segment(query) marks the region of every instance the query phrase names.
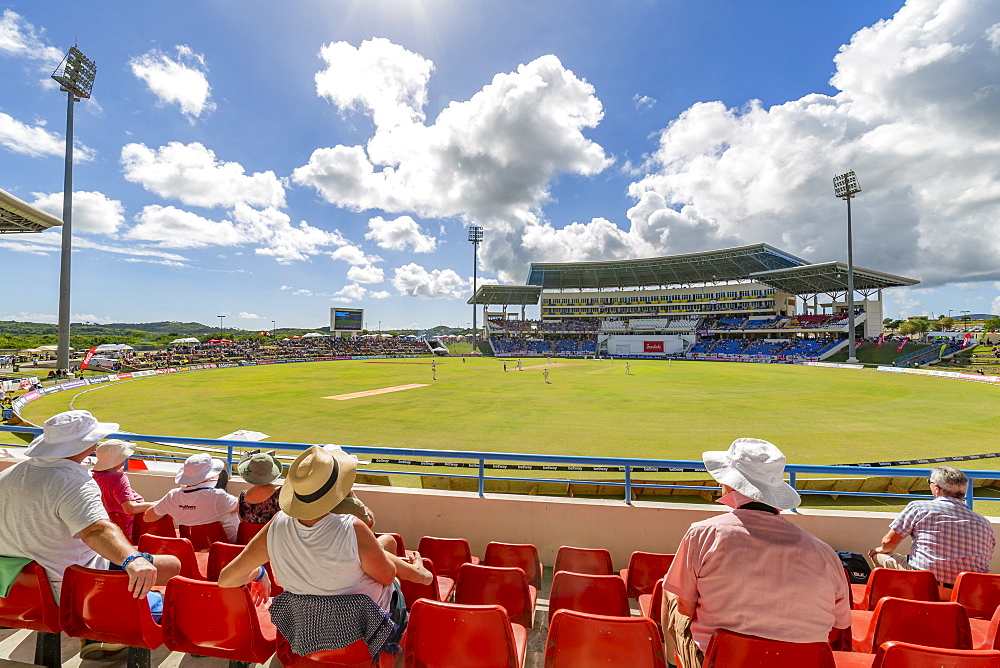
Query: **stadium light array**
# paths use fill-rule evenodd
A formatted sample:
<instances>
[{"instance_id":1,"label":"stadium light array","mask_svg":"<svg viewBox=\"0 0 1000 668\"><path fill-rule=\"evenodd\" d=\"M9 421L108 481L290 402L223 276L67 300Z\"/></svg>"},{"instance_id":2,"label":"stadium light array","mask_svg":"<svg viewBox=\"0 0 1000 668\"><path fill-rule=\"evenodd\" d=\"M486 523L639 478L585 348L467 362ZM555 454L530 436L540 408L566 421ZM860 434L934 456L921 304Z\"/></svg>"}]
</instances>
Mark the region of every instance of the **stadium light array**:
<instances>
[{"instance_id":1,"label":"stadium light array","mask_svg":"<svg viewBox=\"0 0 1000 668\"><path fill-rule=\"evenodd\" d=\"M74 102L90 98L97 70L95 62L85 57L75 44L50 77L60 84L60 90L67 93L68 98L64 172L63 221L61 234L60 281L57 337L57 370L69 370L70 346L71 264L72 242L72 191Z\"/></svg>"},{"instance_id":2,"label":"stadium light array","mask_svg":"<svg viewBox=\"0 0 1000 668\"><path fill-rule=\"evenodd\" d=\"M854 277L853 258L852 223L851 216L851 199L861 191L855 172L852 171L833 177L835 197L846 200L847 204L848 273L847 297L849 346L847 363L858 363L855 351Z\"/></svg>"},{"instance_id":3,"label":"stadium light array","mask_svg":"<svg viewBox=\"0 0 1000 668\"><path fill-rule=\"evenodd\" d=\"M473 268L474 272L473 281L473 301L477 290L477 277L478 245L483 241L483 228L479 225L473 224L469 226L468 237L468 241L472 243L474 248L473 257ZM472 329L472 351L474 355L477 348L477 321L476 304L472 303L473 314Z\"/></svg>"}]
</instances>

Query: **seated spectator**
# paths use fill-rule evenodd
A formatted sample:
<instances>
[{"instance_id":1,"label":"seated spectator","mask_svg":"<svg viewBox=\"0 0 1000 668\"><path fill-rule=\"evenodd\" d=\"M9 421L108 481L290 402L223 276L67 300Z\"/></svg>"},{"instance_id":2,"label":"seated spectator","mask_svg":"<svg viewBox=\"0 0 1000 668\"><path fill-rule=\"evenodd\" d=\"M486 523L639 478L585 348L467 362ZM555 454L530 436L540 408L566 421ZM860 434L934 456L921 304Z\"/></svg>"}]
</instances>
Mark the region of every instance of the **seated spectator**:
<instances>
[{"instance_id":1,"label":"seated spectator","mask_svg":"<svg viewBox=\"0 0 1000 668\"><path fill-rule=\"evenodd\" d=\"M722 485L723 495L718 501L734 510L690 525L663 582L664 595L661 616L667 657L673 657L676 650L686 668L699 668L713 631L721 629L788 642L826 642L832 628L845 629L851 625L848 585L841 562L832 548L779 515L781 510L799 506L800 495L783 480L785 457L773 444L763 440L744 438L735 440L727 451L702 453L707 471Z\"/></svg>"},{"instance_id":2,"label":"seated spectator","mask_svg":"<svg viewBox=\"0 0 1000 668\"><path fill-rule=\"evenodd\" d=\"M949 466L939 466L932 469L928 482L934 499L911 501L890 525L890 529L881 542L880 546L870 551L869 556L877 567L911 570L924 569L932 571L939 583L946 587L951 587L961 571L988 573L995 546L995 535L990 521L969 508L963 501L970 481L962 471ZM905 556L893 552L906 537L912 537L911 553Z\"/></svg>"},{"instance_id":3,"label":"seated spectator","mask_svg":"<svg viewBox=\"0 0 1000 668\"><path fill-rule=\"evenodd\" d=\"M64 571L71 565L110 570L123 570L129 575L129 589L136 598L147 596L154 611L162 602L162 595L150 591L154 585L163 585L181 570L177 557L136 552L116 524L110 520L101 500L101 490L81 462L93 452L98 441L119 429L119 424L98 422L88 411L74 410L61 413L45 421L42 434L33 440L25 452L27 459L0 472L0 553L8 567L19 558L36 562L45 569L58 600ZM80 656L84 660L106 659L125 649L124 645L83 640ZM20 572L18 568L4 568L2 585L7 585Z\"/></svg>"},{"instance_id":4,"label":"seated spectator","mask_svg":"<svg viewBox=\"0 0 1000 668\"><path fill-rule=\"evenodd\" d=\"M237 512L238 500L223 489L218 489L213 482L219 480L225 466L224 462L205 453L198 453L187 458L179 472L175 475L175 480L181 487L170 491L145 512L144 519L148 522L154 522L169 514L178 526L197 526L219 521L225 529L229 542L235 542L239 523Z\"/></svg>"},{"instance_id":5,"label":"seated spectator","mask_svg":"<svg viewBox=\"0 0 1000 668\"><path fill-rule=\"evenodd\" d=\"M131 536L134 515L140 514L153 507L153 503L144 501L143 497L132 489L128 477L123 471L124 464L135 451L135 446L131 443L116 439L112 439L103 442L96 450L97 461L93 468L92 475L100 488L102 502L112 521L121 528L125 536Z\"/></svg>"},{"instance_id":6,"label":"seated spectator","mask_svg":"<svg viewBox=\"0 0 1000 668\"><path fill-rule=\"evenodd\" d=\"M279 486L273 483L281 476L282 466L274 451L264 452L255 450L245 452L237 466L237 471L244 480L253 486L239 494L238 517L242 522L265 524L279 511L278 498Z\"/></svg>"},{"instance_id":7,"label":"seated spectator","mask_svg":"<svg viewBox=\"0 0 1000 668\"><path fill-rule=\"evenodd\" d=\"M271 618L297 655L305 655L318 651L344 647L363 638L374 660L383 652L396 653L407 615L396 577L429 585L432 579L418 555L404 560L387 550L395 542L387 535L378 540L360 517L330 512L349 495L356 475L356 459L335 446L311 446L291 464L278 498L281 510L220 573L219 586L236 587L253 582L260 584L257 599L266 598L270 586L263 565L268 562L285 591L270 604Z\"/></svg>"}]
</instances>

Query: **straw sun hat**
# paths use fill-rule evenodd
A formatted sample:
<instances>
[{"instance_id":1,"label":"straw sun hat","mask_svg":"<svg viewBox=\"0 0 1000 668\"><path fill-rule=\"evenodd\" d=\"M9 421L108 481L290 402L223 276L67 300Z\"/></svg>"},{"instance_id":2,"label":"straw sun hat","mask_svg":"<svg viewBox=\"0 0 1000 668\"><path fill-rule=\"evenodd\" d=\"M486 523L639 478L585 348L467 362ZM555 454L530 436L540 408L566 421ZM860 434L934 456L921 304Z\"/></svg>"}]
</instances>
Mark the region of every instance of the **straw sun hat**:
<instances>
[{"instance_id":1,"label":"straw sun hat","mask_svg":"<svg viewBox=\"0 0 1000 668\"><path fill-rule=\"evenodd\" d=\"M279 498L279 507L288 515L296 519L309 520L318 518L329 512L347 496L356 480L357 459L335 446L313 446L301 453L289 467L285 482L280 491Z\"/></svg>"},{"instance_id":2,"label":"straw sun hat","mask_svg":"<svg viewBox=\"0 0 1000 668\"><path fill-rule=\"evenodd\" d=\"M727 451L709 451L703 453L703 461L707 470L715 480L732 488L750 498L775 508L788 509L797 507L801 502L801 498L794 488L785 482L783 476L786 459L782 452L768 441L751 438L739 438L734 441Z\"/></svg>"}]
</instances>

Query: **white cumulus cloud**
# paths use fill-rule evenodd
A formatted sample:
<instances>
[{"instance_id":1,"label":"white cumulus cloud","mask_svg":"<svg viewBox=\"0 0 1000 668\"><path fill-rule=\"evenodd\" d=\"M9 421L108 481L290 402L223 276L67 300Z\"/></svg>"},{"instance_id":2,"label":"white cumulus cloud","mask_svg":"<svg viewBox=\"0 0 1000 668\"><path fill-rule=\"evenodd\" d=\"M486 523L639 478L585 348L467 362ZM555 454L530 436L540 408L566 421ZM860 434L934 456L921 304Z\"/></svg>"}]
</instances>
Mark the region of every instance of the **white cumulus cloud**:
<instances>
[{"instance_id":1,"label":"white cumulus cloud","mask_svg":"<svg viewBox=\"0 0 1000 668\"><path fill-rule=\"evenodd\" d=\"M359 266L353 266L349 268L346 275L348 280L358 283L364 283L368 284L377 283L381 283L384 279L384 270L378 267L371 265L367 265L363 267Z\"/></svg>"},{"instance_id":2,"label":"white cumulus cloud","mask_svg":"<svg viewBox=\"0 0 1000 668\"><path fill-rule=\"evenodd\" d=\"M74 191L73 196L72 225L74 234L81 233L114 235L124 222L124 207L120 201L112 199L100 192ZM33 193L36 199L32 204L42 210L61 219L63 206L63 192L49 194Z\"/></svg>"},{"instance_id":3,"label":"white cumulus cloud","mask_svg":"<svg viewBox=\"0 0 1000 668\"><path fill-rule=\"evenodd\" d=\"M257 314L248 312L239 312L237 318L243 319L254 320L261 319L261 316Z\"/></svg>"},{"instance_id":4,"label":"white cumulus cloud","mask_svg":"<svg viewBox=\"0 0 1000 668\"><path fill-rule=\"evenodd\" d=\"M131 59L129 65L134 76L144 81L161 104L176 104L182 113L190 119L199 117L203 114L214 110L215 104L210 101L211 89L207 76L208 69L203 55L195 53L188 45L177 45L173 56L156 49Z\"/></svg>"},{"instance_id":5,"label":"white cumulus cloud","mask_svg":"<svg viewBox=\"0 0 1000 668\"><path fill-rule=\"evenodd\" d=\"M394 250L405 250L409 248L418 253L432 252L436 249L437 240L423 232L419 224L409 216L401 216L393 220L386 220L381 217L371 218L368 223L369 231L365 235L365 239L374 239L379 247Z\"/></svg>"},{"instance_id":6,"label":"white cumulus cloud","mask_svg":"<svg viewBox=\"0 0 1000 668\"><path fill-rule=\"evenodd\" d=\"M41 36L42 32L20 15L9 9L5 9L0 16L0 55L31 60L40 61L41 67L50 71L54 69L62 59L64 55L62 51L45 43Z\"/></svg>"},{"instance_id":7,"label":"white cumulus cloud","mask_svg":"<svg viewBox=\"0 0 1000 668\"><path fill-rule=\"evenodd\" d=\"M5 113L0 112L0 146L13 153L17 153L34 157L63 156L65 152L65 138L60 134L47 130L42 122L31 125L26 124ZM95 154L94 150L89 148L82 144L74 141L74 162L84 162L92 160Z\"/></svg>"},{"instance_id":8,"label":"white cumulus cloud","mask_svg":"<svg viewBox=\"0 0 1000 668\"><path fill-rule=\"evenodd\" d=\"M217 245L229 246L243 244L244 238L231 220L214 221L172 206L150 205L145 207L135 218L138 224L127 231L124 236L129 239L156 242L163 247L178 248L196 248Z\"/></svg>"},{"instance_id":9,"label":"white cumulus cloud","mask_svg":"<svg viewBox=\"0 0 1000 668\"><path fill-rule=\"evenodd\" d=\"M395 268L392 284L401 295L429 299L456 299L467 295L469 282L463 279L454 271L450 269L429 271L423 267L414 263Z\"/></svg>"},{"instance_id":10,"label":"white cumulus cloud","mask_svg":"<svg viewBox=\"0 0 1000 668\"><path fill-rule=\"evenodd\" d=\"M207 207L231 207L241 203L253 206L281 208L285 206L285 187L272 171L259 172L247 175L242 165L236 162L224 162L218 159L213 151L198 142L187 144L172 142L157 149L150 148L140 143L131 143L124 146L120 155L125 178L162 197L175 198L188 205Z\"/></svg>"},{"instance_id":11,"label":"white cumulus cloud","mask_svg":"<svg viewBox=\"0 0 1000 668\"><path fill-rule=\"evenodd\" d=\"M369 265L382 260L377 256L370 256L366 254L359 247L346 243L329 255L334 259L341 260L355 266L362 266Z\"/></svg>"}]
</instances>

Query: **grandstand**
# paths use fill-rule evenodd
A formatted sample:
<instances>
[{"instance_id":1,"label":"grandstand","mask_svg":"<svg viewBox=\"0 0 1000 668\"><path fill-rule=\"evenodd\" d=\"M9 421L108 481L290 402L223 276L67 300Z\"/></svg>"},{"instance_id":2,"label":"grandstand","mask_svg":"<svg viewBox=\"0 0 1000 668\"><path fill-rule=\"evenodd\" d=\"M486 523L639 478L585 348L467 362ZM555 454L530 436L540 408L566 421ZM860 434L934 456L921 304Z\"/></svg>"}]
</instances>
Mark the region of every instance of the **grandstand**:
<instances>
[{"instance_id":1,"label":"grandstand","mask_svg":"<svg viewBox=\"0 0 1000 668\"><path fill-rule=\"evenodd\" d=\"M839 262L812 264L764 243L749 246L650 259L577 263L532 263L526 286L482 286L468 303L482 306L490 352L497 355L589 355L628 357L680 357L721 360L788 362L821 360L843 349L848 342L847 265ZM858 339L877 337L882 331L882 291L887 288L916 285L919 281L873 270L854 267L854 286L863 299L856 300L855 334ZM539 305L540 319L532 322L523 316L527 305ZM520 307L520 318L513 318L507 311L510 306Z\"/></svg>"}]
</instances>

